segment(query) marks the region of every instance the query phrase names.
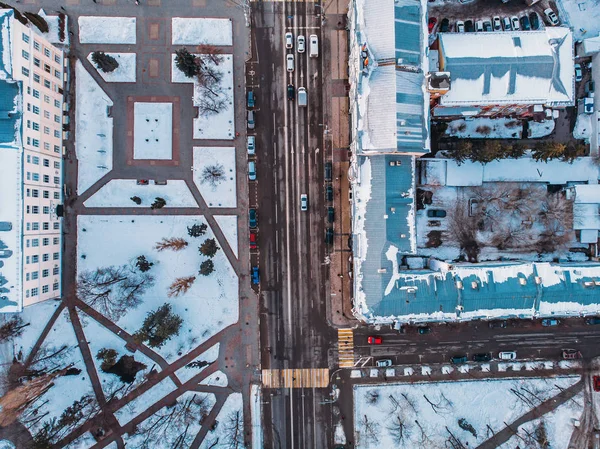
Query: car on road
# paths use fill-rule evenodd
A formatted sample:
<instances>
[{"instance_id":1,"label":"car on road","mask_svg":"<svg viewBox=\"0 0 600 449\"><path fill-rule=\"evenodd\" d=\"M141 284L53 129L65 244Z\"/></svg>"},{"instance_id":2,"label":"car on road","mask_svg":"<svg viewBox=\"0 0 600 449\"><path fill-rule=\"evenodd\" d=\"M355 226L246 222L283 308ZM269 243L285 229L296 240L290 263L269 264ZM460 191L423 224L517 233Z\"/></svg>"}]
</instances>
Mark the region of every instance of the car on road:
<instances>
[{"instance_id":1,"label":"car on road","mask_svg":"<svg viewBox=\"0 0 600 449\"><path fill-rule=\"evenodd\" d=\"M460 21L460 20L456 22L456 32L463 33L465 32L465 25L464 21Z\"/></svg>"},{"instance_id":2,"label":"car on road","mask_svg":"<svg viewBox=\"0 0 600 449\"><path fill-rule=\"evenodd\" d=\"M465 32L473 32L475 31L473 21L469 19L464 22L465 30Z\"/></svg>"},{"instance_id":3,"label":"car on road","mask_svg":"<svg viewBox=\"0 0 600 449\"><path fill-rule=\"evenodd\" d=\"M581 65L578 63L577 62L574 66L575 74L575 81L577 82L581 82L582 78L583 78Z\"/></svg>"},{"instance_id":4,"label":"car on road","mask_svg":"<svg viewBox=\"0 0 600 449\"><path fill-rule=\"evenodd\" d=\"M330 227L326 229L325 239L325 243L329 245L333 244L334 232L332 227Z\"/></svg>"},{"instance_id":5,"label":"car on road","mask_svg":"<svg viewBox=\"0 0 600 449\"><path fill-rule=\"evenodd\" d=\"M254 181L257 179L256 168L256 163L253 161L249 161L248 164L248 176L250 181Z\"/></svg>"},{"instance_id":6,"label":"car on road","mask_svg":"<svg viewBox=\"0 0 600 449\"><path fill-rule=\"evenodd\" d=\"M255 129L255 125L254 112L251 110L250 109L247 113L247 125L248 129Z\"/></svg>"},{"instance_id":7,"label":"car on road","mask_svg":"<svg viewBox=\"0 0 600 449\"><path fill-rule=\"evenodd\" d=\"M516 353L517 352L511 351L502 351L504 352L499 352L499 358L502 360L514 360L517 358Z\"/></svg>"},{"instance_id":8,"label":"car on road","mask_svg":"<svg viewBox=\"0 0 600 449\"><path fill-rule=\"evenodd\" d=\"M327 214L328 220L329 223L333 223L335 219L335 211L334 207L330 206L329 206L327 210Z\"/></svg>"},{"instance_id":9,"label":"car on road","mask_svg":"<svg viewBox=\"0 0 600 449\"><path fill-rule=\"evenodd\" d=\"M318 57L319 52L318 49L318 36L313 34L309 36L309 46L310 44L309 51L309 56L312 57Z\"/></svg>"},{"instance_id":10,"label":"car on road","mask_svg":"<svg viewBox=\"0 0 600 449\"><path fill-rule=\"evenodd\" d=\"M247 151L248 155L252 156L255 155L255 136L248 136L247 139Z\"/></svg>"},{"instance_id":11,"label":"car on road","mask_svg":"<svg viewBox=\"0 0 600 449\"><path fill-rule=\"evenodd\" d=\"M297 97L298 95L298 106L302 107L306 107L307 105L307 92L305 87L299 87Z\"/></svg>"},{"instance_id":12,"label":"car on road","mask_svg":"<svg viewBox=\"0 0 600 449\"><path fill-rule=\"evenodd\" d=\"M301 194L300 199L301 211L307 211L308 209L308 199L307 194Z\"/></svg>"},{"instance_id":13,"label":"car on road","mask_svg":"<svg viewBox=\"0 0 600 449\"><path fill-rule=\"evenodd\" d=\"M511 19L511 26L513 31L517 31L520 30L520 23L518 17L514 16L512 16Z\"/></svg>"},{"instance_id":14,"label":"car on road","mask_svg":"<svg viewBox=\"0 0 600 449\"><path fill-rule=\"evenodd\" d=\"M498 320L494 321L490 321L489 324L489 328L506 328L507 326L507 321L503 320Z\"/></svg>"},{"instance_id":15,"label":"car on road","mask_svg":"<svg viewBox=\"0 0 600 449\"><path fill-rule=\"evenodd\" d=\"M483 28L485 32L489 32L493 30L492 22L491 22L488 20L487 20L483 22Z\"/></svg>"},{"instance_id":16,"label":"car on road","mask_svg":"<svg viewBox=\"0 0 600 449\"><path fill-rule=\"evenodd\" d=\"M249 241L250 247L251 249L255 249L257 246L257 235L255 232L251 232L250 234Z\"/></svg>"},{"instance_id":17,"label":"car on road","mask_svg":"<svg viewBox=\"0 0 600 449\"><path fill-rule=\"evenodd\" d=\"M295 97L295 89L293 85L291 84L290 83L287 87L287 99L291 101L294 101Z\"/></svg>"},{"instance_id":18,"label":"car on road","mask_svg":"<svg viewBox=\"0 0 600 449\"><path fill-rule=\"evenodd\" d=\"M456 355L450 358L450 362L454 364L463 364L468 362L468 358L465 356L460 355Z\"/></svg>"},{"instance_id":19,"label":"car on road","mask_svg":"<svg viewBox=\"0 0 600 449\"><path fill-rule=\"evenodd\" d=\"M256 209L252 208L250 208L249 211L249 226L252 230L253 229L257 228L257 213Z\"/></svg>"},{"instance_id":20,"label":"car on road","mask_svg":"<svg viewBox=\"0 0 600 449\"><path fill-rule=\"evenodd\" d=\"M251 90L247 92L247 108L254 108L255 106L255 100L253 90L252 92Z\"/></svg>"},{"instance_id":21,"label":"car on road","mask_svg":"<svg viewBox=\"0 0 600 449\"><path fill-rule=\"evenodd\" d=\"M392 366L393 363L391 359L382 359L376 361L376 367L388 367Z\"/></svg>"},{"instance_id":22,"label":"car on road","mask_svg":"<svg viewBox=\"0 0 600 449\"><path fill-rule=\"evenodd\" d=\"M566 349L562 351L562 358L567 360L572 359L578 359L582 358L581 352L575 349Z\"/></svg>"},{"instance_id":23,"label":"car on road","mask_svg":"<svg viewBox=\"0 0 600 449\"><path fill-rule=\"evenodd\" d=\"M541 322L542 326L548 327L552 326L556 326L560 324L560 320L556 319L543 319Z\"/></svg>"},{"instance_id":24,"label":"car on road","mask_svg":"<svg viewBox=\"0 0 600 449\"><path fill-rule=\"evenodd\" d=\"M378 345L382 344L382 337L376 336L368 336L367 343L373 345Z\"/></svg>"},{"instance_id":25,"label":"car on road","mask_svg":"<svg viewBox=\"0 0 600 449\"><path fill-rule=\"evenodd\" d=\"M450 24L449 19L445 18L440 22L439 32L448 32L450 28Z\"/></svg>"},{"instance_id":26,"label":"car on road","mask_svg":"<svg viewBox=\"0 0 600 449\"><path fill-rule=\"evenodd\" d=\"M587 325L596 325L600 324L600 317L591 317L585 320L585 321Z\"/></svg>"},{"instance_id":27,"label":"car on road","mask_svg":"<svg viewBox=\"0 0 600 449\"><path fill-rule=\"evenodd\" d=\"M504 17L502 20L503 27L505 31L511 31L512 29L512 27L510 19L508 17Z\"/></svg>"},{"instance_id":28,"label":"car on road","mask_svg":"<svg viewBox=\"0 0 600 449\"><path fill-rule=\"evenodd\" d=\"M488 353L477 353L472 356L472 360L476 362L487 362L491 360L492 358L490 354Z\"/></svg>"},{"instance_id":29,"label":"car on road","mask_svg":"<svg viewBox=\"0 0 600 449\"><path fill-rule=\"evenodd\" d=\"M502 27L501 20L499 16L494 16L493 19L493 27L494 31L502 31Z\"/></svg>"},{"instance_id":30,"label":"car on road","mask_svg":"<svg viewBox=\"0 0 600 449\"><path fill-rule=\"evenodd\" d=\"M261 284L260 283L260 280L259 269L257 266L253 266L251 269L251 280L252 284L257 285Z\"/></svg>"},{"instance_id":31,"label":"car on road","mask_svg":"<svg viewBox=\"0 0 600 449\"><path fill-rule=\"evenodd\" d=\"M548 8L544 10L544 14L546 17L548 21L552 26L556 26L560 23L558 18L556 14L551 8Z\"/></svg>"},{"instance_id":32,"label":"car on road","mask_svg":"<svg viewBox=\"0 0 600 449\"><path fill-rule=\"evenodd\" d=\"M304 35L298 35L297 38L297 52L300 53L304 53L305 51L305 39Z\"/></svg>"},{"instance_id":33,"label":"car on road","mask_svg":"<svg viewBox=\"0 0 600 449\"><path fill-rule=\"evenodd\" d=\"M326 188L326 200L329 201L333 201L334 194L333 193L333 188L331 184L328 184Z\"/></svg>"},{"instance_id":34,"label":"car on road","mask_svg":"<svg viewBox=\"0 0 600 449\"><path fill-rule=\"evenodd\" d=\"M526 31L531 30L531 27L529 19L527 15L523 15L520 19L520 23L522 30Z\"/></svg>"},{"instance_id":35,"label":"car on road","mask_svg":"<svg viewBox=\"0 0 600 449\"><path fill-rule=\"evenodd\" d=\"M287 32L285 35L285 43L286 49L292 49L293 47L293 35L291 32Z\"/></svg>"},{"instance_id":36,"label":"car on road","mask_svg":"<svg viewBox=\"0 0 600 449\"><path fill-rule=\"evenodd\" d=\"M483 21L480 20L475 22L475 31L478 32L483 32L484 30L483 25Z\"/></svg>"},{"instance_id":37,"label":"car on road","mask_svg":"<svg viewBox=\"0 0 600 449\"><path fill-rule=\"evenodd\" d=\"M540 22L539 17L537 13L533 11L529 14L529 18L531 25L532 30L539 30L540 28Z\"/></svg>"},{"instance_id":38,"label":"car on road","mask_svg":"<svg viewBox=\"0 0 600 449\"><path fill-rule=\"evenodd\" d=\"M437 23L437 19L434 17L430 17L428 20L428 31L430 35L433 31Z\"/></svg>"},{"instance_id":39,"label":"car on road","mask_svg":"<svg viewBox=\"0 0 600 449\"><path fill-rule=\"evenodd\" d=\"M325 171L324 175L325 177L325 181L331 181L332 179L332 164L331 162L327 162L325 165L324 171Z\"/></svg>"},{"instance_id":40,"label":"car on road","mask_svg":"<svg viewBox=\"0 0 600 449\"><path fill-rule=\"evenodd\" d=\"M418 328L418 333L421 335L423 335L431 333L432 330L431 327L427 326L421 326L419 327Z\"/></svg>"},{"instance_id":41,"label":"car on road","mask_svg":"<svg viewBox=\"0 0 600 449\"><path fill-rule=\"evenodd\" d=\"M599 392L600 392L600 376L593 376L593 387L594 391Z\"/></svg>"},{"instance_id":42,"label":"car on road","mask_svg":"<svg viewBox=\"0 0 600 449\"><path fill-rule=\"evenodd\" d=\"M286 57L286 61L287 71L289 72L293 72L294 70L294 55L292 54L287 54Z\"/></svg>"},{"instance_id":43,"label":"car on road","mask_svg":"<svg viewBox=\"0 0 600 449\"><path fill-rule=\"evenodd\" d=\"M446 217L447 214L445 210L441 209L428 209L427 211L427 215L428 217L437 218L442 218Z\"/></svg>"}]
</instances>

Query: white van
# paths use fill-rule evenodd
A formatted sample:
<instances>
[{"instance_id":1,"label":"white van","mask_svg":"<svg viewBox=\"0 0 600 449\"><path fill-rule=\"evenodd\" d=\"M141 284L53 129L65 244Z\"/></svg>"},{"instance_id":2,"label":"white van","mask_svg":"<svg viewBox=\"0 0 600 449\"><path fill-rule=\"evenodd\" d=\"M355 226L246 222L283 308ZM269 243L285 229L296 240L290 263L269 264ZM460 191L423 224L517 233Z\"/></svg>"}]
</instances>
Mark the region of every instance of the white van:
<instances>
[{"instance_id":1,"label":"white van","mask_svg":"<svg viewBox=\"0 0 600 449\"><path fill-rule=\"evenodd\" d=\"M305 88L303 87L299 87L298 90L297 97L298 101L298 105L302 107L306 107L307 105L307 93Z\"/></svg>"},{"instance_id":2,"label":"white van","mask_svg":"<svg viewBox=\"0 0 600 449\"><path fill-rule=\"evenodd\" d=\"M309 36L310 44L310 49L309 56L312 57L318 57L319 53L318 44L318 39L317 35L313 35L315 34Z\"/></svg>"}]
</instances>

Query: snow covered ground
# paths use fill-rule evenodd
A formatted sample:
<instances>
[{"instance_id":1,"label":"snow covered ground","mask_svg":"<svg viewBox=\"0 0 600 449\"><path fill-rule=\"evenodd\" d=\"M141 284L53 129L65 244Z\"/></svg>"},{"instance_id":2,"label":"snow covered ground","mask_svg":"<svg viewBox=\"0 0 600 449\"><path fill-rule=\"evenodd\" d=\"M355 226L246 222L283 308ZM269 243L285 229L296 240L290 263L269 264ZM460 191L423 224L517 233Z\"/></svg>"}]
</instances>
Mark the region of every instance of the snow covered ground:
<instances>
[{"instance_id":1,"label":"snow covered ground","mask_svg":"<svg viewBox=\"0 0 600 449\"><path fill-rule=\"evenodd\" d=\"M476 118L472 120L457 119L450 122L446 131L446 135L454 137L465 138L520 138L522 134L522 125L519 120L504 118L493 119L489 118Z\"/></svg>"},{"instance_id":2,"label":"snow covered ground","mask_svg":"<svg viewBox=\"0 0 600 449\"><path fill-rule=\"evenodd\" d=\"M113 102L94 80L84 67L81 62L77 60L76 67L76 94L75 146L78 163L78 184L77 191L80 195L112 169L113 159L113 119L108 116L108 107L112 106Z\"/></svg>"},{"instance_id":3,"label":"snow covered ground","mask_svg":"<svg viewBox=\"0 0 600 449\"><path fill-rule=\"evenodd\" d=\"M413 449L420 448L446 447L445 442L452 433L466 447L476 447L491 436L491 432L497 432L530 410L534 406L558 394L565 388L579 381L578 375L573 377L531 378L492 380L387 384L383 385L355 385L354 398L355 447L364 449L385 448ZM399 423L403 424L403 438L399 437Z\"/></svg>"},{"instance_id":4,"label":"snow covered ground","mask_svg":"<svg viewBox=\"0 0 600 449\"><path fill-rule=\"evenodd\" d=\"M172 125L173 117L173 103L147 102L136 102L134 105L134 159L153 160L151 159L167 160L172 159L172 139L173 129Z\"/></svg>"},{"instance_id":5,"label":"snow covered ground","mask_svg":"<svg viewBox=\"0 0 600 449\"><path fill-rule=\"evenodd\" d=\"M171 363L221 330L238 320L238 277L221 249L213 258L216 271L207 276L199 275L198 271L201 263L206 258L199 253L198 248L206 239L215 237L209 228L204 236L196 238L188 236L187 227L205 222L202 216L94 216L78 216L78 272L114 265L118 266L129 263L142 254L154 265L149 272L155 279L155 285L146 291L141 305L120 318L116 323L130 333L137 332L147 313L167 303L171 304L173 312L185 319L179 335L167 341L163 347L155 350ZM168 299L167 294L169 285L177 278L196 275L196 280L187 293ZM170 250L159 252L153 247L164 238L181 237L189 243L185 249L177 252Z\"/></svg>"},{"instance_id":6,"label":"snow covered ground","mask_svg":"<svg viewBox=\"0 0 600 449\"><path fill-rule=\"evenodd\" d=\"M85 207L143 207L148 208L154 201L156 197L160 197L166 200L166 204L165 208L180 207L199 207L184 180L169 180L166 185L157 185L152 183L147 185L137 185L136 180L116 179L111 180L87 200L83 203ZM139 206L130 199L135 196L139 197L142 201Z\"/></svg>"},{"instance_id":7,"label":"snow covered ground","mask_svg":"<svg viewBox=\"0 0 600 449\"><path fill-rule=\"evenodd\" d=\"M600 10L597 0L557 0L556 4L559 10L559 18L563 24L567 23L571 27L575 40L579 40L598 36L600 32Z\"/></svg>"},{"instance_id":8,"label":"snow covered ground","mask_svg":"<svg viewBox=\"0 0 600 449\"><path fill-rule=\"evenodd\" d=\"M25 327L21 336L15 340L14 348L16 353L22 353L22 360L27 358L31 350L41 335L41 334L48 323L52 315L60 303L55 301L44 301L24 308L22 312L14 316L20 316L25 324L30 323Z\"/></svg>"},{"instance_id":9,"label":"snow covered ground","mask_svg":"<svg viewBox=\"0 0 600 449\"><path fill-rule=\"evenodd\" d=\"M87 432L66 446L65 445L65 449L89 449L97 443L93 436L90 432ZM105 447L110 449L112 446L110 445ZM116 449L116 446L113 447Z\"/></svg>"},{"instance_id":10,"label":"snow covered ground","mask_svg":"<svg viewBox=\"0 0 600 449\"><path fill-rule=\"evenodd\" d=\"M202 385L213 386L228 387L228 380L226 374L221 371L217 371L203 379L200 383Z\"/></svg>"},{"instance_id":11,"label":"snow covered ground","mask_svg":"<svg viewBox=\"0 0 600 449\"><path fill-rule=\"evenodd\" d=\"M582 113L577 116L576 122L573 131L573 137L576 139L582 139L588 142L590 138L592 130L592 114L588 114Z\"/></svg>"},{"instance_id":12,"label":"snow covered ground","mask_svg":"<svg viewBox=\"0 0 600 449\"><path fill-rule=\"evenodd\" d=\"M234 423L239 422L243 423L243 405L241 393L231 393L227 398L217 417L219 424L214 432L209 432L200 446L200 449L208 449L217 447L236 447L232 442L231 433L231 429L235 428ZM237 447L243 447L244 437L244 432L236 436L239 440ZM225 441L228 443L216 445L216 441Z\"/></svg>"},{"instance_id":13,"label":"snow covered ground","mask_svg":"<svg viewBox=\"0 0 600 449\"><path fill-rule=\"evenodd\" d=\"M235 147L193 147L193 176L194 182L209 207L236 207L237 203L236 188L236 170ZM213 167L222 167L222 180L212 186L210 180L202 182L206 169Z\"/></svg>"},{"instance_id":14,"label":"snow covered ground","mask_svg":"<svg viewBox=\"0 0 600 449\"><path fill-rule=\"evenodd\" d=\"M180 18L176 17L172 19L172 45L197 45L204 44L222 46L229 46L233 44L232 29L232 23L231 19L206 18Z\"/></svg>"},{"instance_id":15,"label":"snow covered ground","mask_svg":"<svg viewBox=\"0 0 600 449\"><path fill-rule=\"evenodd\" d=\"M544 137L550 135L553 131L555 127L555 122L552 118L551 120L546 120L539 122L529 121L528 127L529 125L528 136L530 138L539 138Z\"/></svg>"},{"instance_id":16,"label":"snow covered ground","mask_svg":"<svg viewBox=\"0 0 600 449\"><path fill-rule=\"evenodd\" d=\"M113 72L106 73L99 69L92 61L92 53L90 53L87 58L98 70L99 75L107 82L136 82L136 53L105 53L108 55L116 59L119 65Z\"/></svg>"},{"instance_id":17,"label":"snow covered ground","mask_svg":"<svg viewBox=\"0 0 600 449\"><path fill-rule=\"evenodd\" d=\"M125 406L115 412L115 416L121 425L123 425L130 421L149 407L176 389L176 386L171 379L167 377L139 396L125 405Z\"/></svg>"},{"instance_id":18,"label":"snow covered ground","mask_svg":"<svg viewBox=\"0 0 600 449\"><path fill-rule=\"evenodd\" d=\"M79 39L81 44L136 44L136 17L117 17L95 16L81 16L78 18L79 30Z\"/></svg>"},{"instance_id":19,"label":"snow covered ground","mask_svg":"<svg viewBox=\"0 0 600 449\"><path fill-rule=\"evenodd\" d=\"M48 33L41 33L35 26L31 28L38 32L52 43L61 45L59 44L69 45L70 41L70 36L68 32L68 25L69 19L67 15L64 16L65 20L64 41L61 41L59 35L59 15L49 15L42 9L37 13L45 19L49 29Z\"/></svg>"},{"instance_id":20,"label":"snow covered ground","mask_svg":"<svg viewBox=\"0 0 600 449\"><path fill-rule=\"evenodd\" d=\"M260 384L252 384L251 387L250 399L251 405L250 407L251 411L252 433L252 447L257 448L263 448L263 430L262 425L261 402L262 392Z\"/></svg>"},{"instance_id":21,"label":"snow covered ground","mask_svg":"<svg viewBox=\"0 0 600 449\"><path fill-rule=\"evenodd\" d=\"M229 215L225 216L214 216L221 230L225 236L233 252L236 257L238 256L238 236L237 232L238 228L238 217L234 215Z\"/></svg>"},{"instance_id":22,"label":"snow covered ground","mask_svg":"<svg viewBox=\"0 0 600 449\"><path fill-rule=\"evenodd\" d=\"M207 365L199 368L195 367L188 367L189 364L183 367L176 371L176 374L179 379L180 380L185 383L198 374L208 366L212 363L217 360L219 352L219 348L220 344L216 344L200 355L193 360L190 364L196 362L207 362Z\"/></svg>"}]
</instances>

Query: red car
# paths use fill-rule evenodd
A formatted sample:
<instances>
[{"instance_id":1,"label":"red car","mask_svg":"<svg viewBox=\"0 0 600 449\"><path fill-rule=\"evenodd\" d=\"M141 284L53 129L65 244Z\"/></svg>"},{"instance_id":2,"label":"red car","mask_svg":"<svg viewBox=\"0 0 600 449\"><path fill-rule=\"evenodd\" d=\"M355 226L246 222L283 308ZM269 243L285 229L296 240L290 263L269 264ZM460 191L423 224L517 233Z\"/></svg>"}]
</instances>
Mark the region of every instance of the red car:
<instances>
[{"instance_id":1,"label":"red car","mask_svg":"<svg viewBox=\"0 0 600 449\"><path fill-rule=\"evenodd\" d=\"M430 17L428 21L428 28L429 34L431 34L437 23L437 19L433 17Z\"/></svg>"},{"instance_id":2,"label":"red car","mask_svg":"<svg viewBox=\"0 0 600 449\"><path fill-rule=\"evenodd\" d=\"M371 344L378 345L382 344L382 338L378 336L369 336L368 339L368 344Z\"/></svg>"},{"instance_id":3,"label":"red car","mask_svg":"<svg viewBox=\"0 0 600 449\"><path fill-rule=\"evenodd\" d=\"M256 233L252 232L250 234L250 247L251 249L255 249L257 246L257 237Z\"/></svg>"},{"instance_id":4,"label":"red car","mask_svg":"<svg viewBox=\"0 0 600 449\"><path fill-rule=\"evenodd\" d=\"M593 376L593 387L594 391L599 392L600 392L600 376Z\"/></svg>"}]
</instances>

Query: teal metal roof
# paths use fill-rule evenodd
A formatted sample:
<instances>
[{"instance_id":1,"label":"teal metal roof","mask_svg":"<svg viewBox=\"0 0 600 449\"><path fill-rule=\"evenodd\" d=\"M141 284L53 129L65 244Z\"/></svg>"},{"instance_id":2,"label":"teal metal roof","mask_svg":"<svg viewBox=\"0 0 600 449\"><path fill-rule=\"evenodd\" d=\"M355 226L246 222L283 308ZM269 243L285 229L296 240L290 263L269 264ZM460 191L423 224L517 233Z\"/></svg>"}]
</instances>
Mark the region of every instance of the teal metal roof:
<instances>
[{"instance_id":1,"label":"teal metal roof","mask_svg":"<svg viewBox=\"0 0 600 449\"><path fill-rule=\"evenodd\" d=\"M9 143L15 141L16 128L21 114L17 109L15 98L21 94L18 82L10 82L0 80L0 143Z\"/></svg>"}]
</instances>

